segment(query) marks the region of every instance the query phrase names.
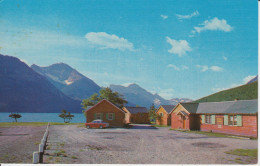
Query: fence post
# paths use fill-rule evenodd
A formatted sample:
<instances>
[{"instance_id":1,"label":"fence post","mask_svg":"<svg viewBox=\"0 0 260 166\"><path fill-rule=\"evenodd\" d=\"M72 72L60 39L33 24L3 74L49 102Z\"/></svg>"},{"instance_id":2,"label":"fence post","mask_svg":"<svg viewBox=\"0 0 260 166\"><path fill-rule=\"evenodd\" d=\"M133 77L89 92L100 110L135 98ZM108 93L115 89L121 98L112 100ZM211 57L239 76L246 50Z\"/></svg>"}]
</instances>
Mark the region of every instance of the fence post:
<instances>
[{"instance_id":1,"label":"fence post","mask_svg":"<svg viewBox=\"0 0 260 166\"><path fill-rule=\"evenodd\" d=\"M33 164L38 164L39 162L39 152L35 151L37 152L33 152Z\"/></svg>"},{"instance_id":2,"label":"fence post","mask_svg":"<svg viewBox=\"0 0 260 166\"><path fill-rule=\"evenodd\" d=\"M39 144L39 163L43 163L43 158L44 148L44 144Z\"/></svg>"}]
</instances>

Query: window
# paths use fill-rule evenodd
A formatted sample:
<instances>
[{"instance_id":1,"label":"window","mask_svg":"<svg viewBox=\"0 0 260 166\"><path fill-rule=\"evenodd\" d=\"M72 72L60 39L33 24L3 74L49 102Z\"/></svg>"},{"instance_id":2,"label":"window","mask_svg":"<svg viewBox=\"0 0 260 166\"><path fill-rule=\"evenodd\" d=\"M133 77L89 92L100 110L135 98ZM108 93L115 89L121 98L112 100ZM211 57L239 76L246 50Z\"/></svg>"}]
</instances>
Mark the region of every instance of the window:
<instances>
[{"instance_id":1,"label":"window","mask_svg":"<svg viewBox=\"0 0 260 166\"><path fill-rule=\"evenodd\" d=\"M231 125L236 126L237 124L237 116L235 115L229 115L228 118L228 125Z\"/></svg>"},{"instance_id":2,"label":"window","mask_svg":"<svg viewBox=\"0 0 260 166\"><path fill-rule=\"evenodd\" d=\"M96 119L102 119L102 114L101 113L97 113L96 115Z\"/></svg>"},{"instance_id":3,"label":"window","mask_svg":"<svg viewBox=\"0 0 260 166\"><path fill-rule=\"evenodd\" d=\"M223 125L224 123L224 118L220 117L217 117L216 120L217 123L215 124L219 125Z\"/></svg>"},{"instance_id":4,"label":"window","mask_svg":"<svg viewBox=\"0 0 260 166\"><path fill-rule=\"evenodd\" d=\"M163 117L163 113L162 112L158 114L161 115L159 116Z\"/></svg>"},{"instance_id":5,"label":"window","mask_svg":"<svg viewBox=\"0 0 260 166\"><path fill-rule=\"evenodd\" d=\"M108 113L108 120L113 120L113 113Z\"/></svg>"},{"instance_id":6,"label":"window","mask_svg":"<svg viewBox=\"0 0 260 166\"><path fill-rule=\"evenodd\" d=\"M210 124L211 124L211 115L205 115L205 123Z\"/></svg>"}]
</instances>

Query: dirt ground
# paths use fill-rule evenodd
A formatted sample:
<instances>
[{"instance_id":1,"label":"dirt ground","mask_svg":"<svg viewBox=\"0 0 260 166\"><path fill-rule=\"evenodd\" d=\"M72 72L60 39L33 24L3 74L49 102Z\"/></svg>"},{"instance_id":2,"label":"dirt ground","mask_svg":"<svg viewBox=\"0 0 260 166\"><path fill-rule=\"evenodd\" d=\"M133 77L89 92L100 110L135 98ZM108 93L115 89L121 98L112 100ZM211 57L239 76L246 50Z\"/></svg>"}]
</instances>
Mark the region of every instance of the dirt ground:
<instances>
[{"instance_id":1,"label":"dirt ground","mask_svg":"<svg viewBox=\"0 0 260 166\"><path fill-rule=\"evenodd\" d=\"M46 126L39 126L35 127L31 126L16 126L14 127L1 127L0 130L0 163L32 163L32 160L33 152L38 150L38 145L40 142L43 136Z\"/></svg>"},{"instance_id":2,"label":"dirt ground","mask_svg":"<svg viewBox=\"0 0 260 166\"><path fill-rule=\"evenodd\" d=\"M245 140L230 138L225 138L209 137L204 135L189 133L185 133L177 131L169 130L169 128L161 128L155 129L151 127L137 125L130 129L87 129L82 127L78 127L73 125L67 126L50 126L50 133L44 157L44 163L58 163L71 164L75 163L80 164L160 164L237 164L239 162L255 164L258 160L247 157L236 156L224 153L225 152L234 149L253 149L257 148L257 140Z\"/></svg>"}]
</instances>

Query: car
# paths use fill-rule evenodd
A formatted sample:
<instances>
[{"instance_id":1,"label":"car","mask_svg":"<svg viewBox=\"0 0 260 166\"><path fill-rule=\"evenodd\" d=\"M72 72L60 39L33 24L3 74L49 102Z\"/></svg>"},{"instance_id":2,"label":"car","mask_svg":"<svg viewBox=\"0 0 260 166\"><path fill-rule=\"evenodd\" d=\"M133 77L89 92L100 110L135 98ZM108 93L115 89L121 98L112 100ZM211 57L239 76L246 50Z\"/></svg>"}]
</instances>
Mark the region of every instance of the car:
<instances>
[{"instance_id":1,"label":"car","mask_svg":"<svg viewBox=\"0 0 260 166\"><path fill-rule=\"evenodd\" d=\"M109 127L109 124L105 122L104 122L101 120L93 120L93 121L89 123L85 123L86 128L89 128L87 129L92 128L98 128L102 129L103 128Z\"/></svg>"}]
</instances>

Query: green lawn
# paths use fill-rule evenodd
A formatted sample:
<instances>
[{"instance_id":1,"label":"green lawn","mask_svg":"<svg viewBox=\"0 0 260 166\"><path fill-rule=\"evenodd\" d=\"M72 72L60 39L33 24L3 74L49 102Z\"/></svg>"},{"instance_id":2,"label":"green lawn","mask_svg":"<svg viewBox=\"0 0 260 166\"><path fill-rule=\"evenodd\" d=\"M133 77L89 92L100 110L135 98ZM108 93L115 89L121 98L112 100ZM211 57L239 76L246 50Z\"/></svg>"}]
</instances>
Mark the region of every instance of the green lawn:
<instances>
[{"instance_id":1,"label":"green lawn","mask_svg":"<svg viewBox=\"0 0 260 166\"><path fill-rule=\"evenodd\" d=\"M258 149L234 149L236 150L231 150L224 153L229 154L240 156L245 156L257 158L258 154Z\"/></svg>"},{"instance_id":2,"label":"green lawn","mask_svg":"<svg viewBox=\"0 0 260 166\"><path fill-rule=\"evenodd\" d=\"M171 126L163 125L159 125L155 124L151 126L158 127L169 127Z\"/></svg>"},{"instance_id":3,"label":"green lawn","mask_svg":"<svg viewBox=\"0 0 260 166\"><path fill-rule=\"evenodd\" d=\"M178 131L189 133L201 134L209 136L218 137L225 137L232 138L230 137L235 135L231 135L219 133L210 132L200 131L196 131L184 130L176 130ZM253 139L257 139L258 138L248 137L243 136L239 136L237 137L241 137ZM169 129L171 130L175 130L177 129Z\"/></svg>"},{"instance_id":4,"label":"green lawn","mask_svg":"<svg viewBox=\"0 0 260 166\"><path fill-rule=\"evenodd\" d=\"M45 126L49 123L47 122L0 122L0 127L4 127L17 126ZM64 123L50 122L50 125L81 125L85 123Z\"/></svg>"}]
</instances>

